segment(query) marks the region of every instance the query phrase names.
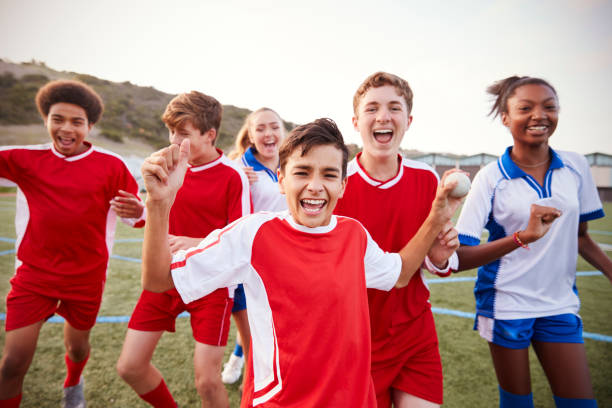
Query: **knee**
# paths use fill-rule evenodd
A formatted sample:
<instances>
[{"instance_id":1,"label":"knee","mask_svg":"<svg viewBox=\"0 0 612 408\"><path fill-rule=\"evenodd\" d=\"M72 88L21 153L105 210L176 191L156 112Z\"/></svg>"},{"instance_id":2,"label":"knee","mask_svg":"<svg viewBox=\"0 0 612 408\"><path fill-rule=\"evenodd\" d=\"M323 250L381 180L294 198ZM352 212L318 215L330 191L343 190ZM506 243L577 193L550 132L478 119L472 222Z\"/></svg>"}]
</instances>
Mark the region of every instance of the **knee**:
<instances>
[{"instance_id":1,"label":"knee","mask_svg":"<svg viewBox=\"0 0 612 408\"><path fill-rule=\"evenodd\" d=\"M215 395L221 387L224 387L222 383L220 374L218 372L216 376L209 373L205 374L196 375L195 384L197 391L199 395L205 398L208 396Z\"/></svg>"},{"instance_id":2,"label":"knee","mask_svg":"<svg viewBox=\"0 0 612 408\"><path fill-rule=\"evenodd\" d=\"M66 341L65 346L66 350L69 356L72 361L78 362L82 361L89 356L90 350L90 345L88 341L82 341L70 342Z\"/></svg>"},{"instance_id":3,"label":"knee","mask_svg":"<svg viewBox=\"0 0 612 408\"><path fill-rule=\"evenodd\" d=\"M144 375L145 371L144 366L142 366L133 362L128 359L120 358L116 365L116 370L119 376L125 381L129 383L135 380L140 378Z\"/></svg>"},{"instance_id":4,"label":"knee","mask_svg":"<svg viewBox=\"0 0 612 408\"><path fill-rule=\"evenodd\" d=\"M29 365L29 359L24 356L17 355L13 354L6 354L3 358L1 363L0 370L0 377L4 380L10 380L22 378L26 375Z\"/></svg>"}]
</instances>

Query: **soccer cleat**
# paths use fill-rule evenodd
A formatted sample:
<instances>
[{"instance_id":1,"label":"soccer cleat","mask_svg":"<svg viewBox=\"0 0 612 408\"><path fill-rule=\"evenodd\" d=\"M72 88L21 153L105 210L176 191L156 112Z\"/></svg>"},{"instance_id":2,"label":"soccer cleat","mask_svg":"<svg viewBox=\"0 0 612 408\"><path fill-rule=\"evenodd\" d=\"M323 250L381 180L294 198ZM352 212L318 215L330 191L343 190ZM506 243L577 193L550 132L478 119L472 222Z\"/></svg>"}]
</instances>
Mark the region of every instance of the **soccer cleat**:
<instances>
[{"instance_id":1,"label":"soccer cleat","mask_svg":"<svg viewBox=\"0 0 612 408\"><path fill-rule=\"evenodd\" d=\"M222 382L226 384L232 384L236 382L240 377L242 372L242 368L244 364L244 356L239 357L232 353L227 363L224 364L224 368L222 374Z\"/></svg>"},{"instance_id":2,"label":"soccer cleat","mask_svg":"<svg viewBox=\"0 0 612 408\"><path fill-rule=\"evenodd\" d=\"M61 403L61 408L86 408L86 402L84 397L83 384L83 379L82 377L77 385L63 388L63 395Z\"/></svg>"}]
</instances>

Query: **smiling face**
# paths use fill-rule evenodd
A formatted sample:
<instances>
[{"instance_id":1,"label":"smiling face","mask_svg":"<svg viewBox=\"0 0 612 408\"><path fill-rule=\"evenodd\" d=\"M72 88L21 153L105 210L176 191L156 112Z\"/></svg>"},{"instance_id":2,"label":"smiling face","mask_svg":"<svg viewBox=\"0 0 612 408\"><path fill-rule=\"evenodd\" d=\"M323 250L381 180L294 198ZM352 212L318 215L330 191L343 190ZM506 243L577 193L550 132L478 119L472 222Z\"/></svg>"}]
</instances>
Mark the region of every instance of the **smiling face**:
<instances>
[{"instance_id":1,"label":"smiling face","mask_svg":"<svg viewBox=\"0 0 612 408\"><path fill-rule=\"evenodd\" d=\"M286 195L289 211L297 223L311 228L328 225L338 199L342 197L347 180L342 177L343 152L336 147L328 144L312 147L305 155L301 156L302 148L296 149L288 158L286 163L279 173L279 185L281 192Z\"/></svg>"},{"instance_id":2,"label":"smiling face","mask_svg":"<svg viewBox=\"0 0 612 408\"><path fill-rule=\"evenodd\" d=\"M354 127L360 134L363 142L363 154L379 158L390 158L394 160L399 152L399 147L402 139L412 120L405 100L393 85L371 87L363 96L357 110L357 116L352 118Z\"/></svg>"},{"instance_id":3,"label":"smiling face","mask_svg":"<svg viewBox=\"0 0 612 408\"><path fill-rule=\"evenodd\" d=\"M283 138L284 134L282 124L280 118L272 111L268 110L264 110L254 114L249 125L249 137L257 152L258 159L263 162L278 162L278 157L279 145Z\"/></svg>"},{"instance_id":4,"label":"smiling face","mask_svg":"<svg viewBox=\"0 0 612 408\"><path fill-rule=\"evenodd\" d=\"M86 111L81 107L74 104L61 102L53 104L49 109L49 113L45 119L46 126L55 148L58 152L66 156L72 156L80 154L87 150L87 146L83 143L93 125L88 122Z\"/></svg>"},{"instance_id":5,"label":"smiling face","mask_svg":"<svg viewBox=\"0 0 612 408\"><path fill-rule=\"evenodd\" d=\"M524 144L530 146L536 146L544 144L548 145L548 140L555 130L558 122L558 115L559 109L557 97L550 87L540 84L527 84L516 88L512 96L507 99L507 112L503 112L501 118L504 125L508 127L516 143Z\"/></svg>"}]
</instances>

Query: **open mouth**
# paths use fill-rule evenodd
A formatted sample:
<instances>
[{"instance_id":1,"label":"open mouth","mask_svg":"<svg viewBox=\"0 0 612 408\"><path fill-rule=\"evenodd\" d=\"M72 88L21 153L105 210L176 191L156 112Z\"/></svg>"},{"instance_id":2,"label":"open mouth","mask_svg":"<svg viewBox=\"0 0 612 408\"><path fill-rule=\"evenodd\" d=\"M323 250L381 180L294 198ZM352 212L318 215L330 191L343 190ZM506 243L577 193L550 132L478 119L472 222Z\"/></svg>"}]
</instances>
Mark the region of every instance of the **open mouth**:
<instances>
[{"instance_id":1,"label":"open mouth","mask_svg":"<svg viewBox=\"0 0 612 408\"><path fill-rule=\"evenodd\" d=\"M66 147L70 146L76 142L76 138L67 137L63 136L57 136L56 140L59 142L59 145Z\"/></svg>"},{"instance_id":2,"label":"open mouth","mask_svg":"<svg viewBox=\"0 0 612 408\"><path fill-rule=\"evenodd\" d=\"M376 130L373 132L374 138L377 142L382 143L388 143L392 140L393 136L393 131L390 129L385 129L383 130Z\"/></svg>"},{"instance_id":3,"label":"open mouth","mask_svg":"<svg viewBox=\"0 0 612 408\"><path fill-rule=\"evenodd\" d=\"M323 199L300 199L300 204L304 211L308 214L317 214L321 212L326 205L327 201Z\"/></svg>"},{"instance_id":4,"label":"open mouth","mask_svg":"<svg viewBox=\"0 0 612 408\"><path fill-rule=\"evenodd\" d=\"M538 125L534 126L528 126L527 128L527 132L538 135L547 133L549 129L549 125Z\"/></svg>"}]
</instances>

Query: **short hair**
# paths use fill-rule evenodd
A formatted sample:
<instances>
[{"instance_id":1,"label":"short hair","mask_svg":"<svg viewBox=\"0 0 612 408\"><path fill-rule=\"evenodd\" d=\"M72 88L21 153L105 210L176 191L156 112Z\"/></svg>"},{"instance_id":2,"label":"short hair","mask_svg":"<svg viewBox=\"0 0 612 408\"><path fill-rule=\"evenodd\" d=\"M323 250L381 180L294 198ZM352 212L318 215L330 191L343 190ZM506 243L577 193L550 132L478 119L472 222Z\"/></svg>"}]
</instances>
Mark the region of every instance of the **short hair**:
<instances>
[{"instance_id":1,"label":"short hair","mask_svg":"<svg viewBox=\"0 0 612 408\"><path fill-rule=\"evenodd\" d=\"M203 134L209 130L214 129L218 132L221 123L223 107L218 100L213 97L197 91L190 91L192 92L179 94L170 101L165 110L162 116L162 120L170 130L176 129L188 121Z\"/></svg>"},{"instance_id":2,"label":"short hair","mask_svg":"<svg viewBox=\"0 0 612 408\"><path fill-rule=\"evenodd\" d=\"M406 103L409 116L413 105L413 92L407 81L400 77L386 72L379 71L367 77L361 84L354 95L353 103L354 114L357 118L359 105L363 97L370 88L376 88L387 85L395 87L399 95L403 97Z\"/></svg>"},{"instance_id":3,"label":"short hair","mask_svg":"<svg viewBox=\"0 0 612 408\"><path fill-rule=\"evenodd\" d=\"M279 153L279 158L280 170L283 172L289 157L298 149L301 148L301 156L307 154L310 149L317 146L326 145L331 145L342 151L342 178L345 179L347 172L347 165L349 152L344 142L343 137L335 122L331 119L327 118L321 118L311 122L294 128L280 146Z\"/></svg>"},{"instance_id":4,"label":"short hair","mask_svg":"<svg viewBox=\"0 0 612 408\"><path fill-rule=\"evenodd\" d=\"M47 118L51 106L57 103L68 103L76 105L84 109L89 123L94 124L101 118L104 108L103 102L99 94L88 85L82 82L74 80L56 80L47 83L39 89L36 95L35 100L38 109L43 118Z\"/></svg>"},{"instance_id":5,"label":"short hair","mask_svg":"<svg viewBox=\"0 0 612 408\"><path fill-rule=\"evenodd\" d=\"M262 107L252 112L246 117L242 126L238 132L234 144L234 149L227 155L231 160L236 159L242 156L246 151L250 147L254 147L249 137L249 128L251 127L253 118L256 114L267 111L274 113L278 118L281 125L281 135L285 132L282 118L280 116L277 112L270 108Z\"/></svg>"},{"instance_id":6,"label":"short hair","mask_svg":"<svg viewBox=\"0 0 612 408\"><path fill-rule=\"evenodd\" d=\"M546 86L551 89L557 98L557 93L554 87L550 83L543 79L535 77L525 76L513 76L497 81L488 87L487 88L487 92L494 97L492 107L488 115L493 115L493 118L504 113L508 112L507 100L513 96L516 90L523 85L534 84Z\"/></svg>"}]
</instances>

